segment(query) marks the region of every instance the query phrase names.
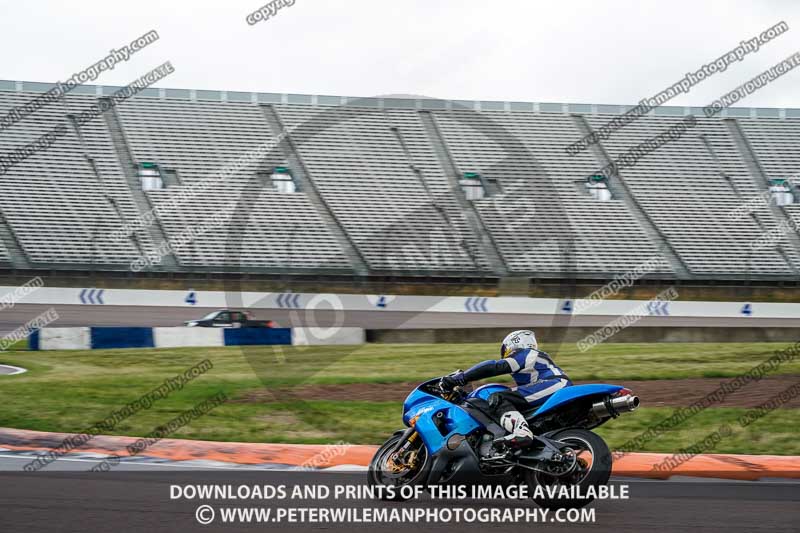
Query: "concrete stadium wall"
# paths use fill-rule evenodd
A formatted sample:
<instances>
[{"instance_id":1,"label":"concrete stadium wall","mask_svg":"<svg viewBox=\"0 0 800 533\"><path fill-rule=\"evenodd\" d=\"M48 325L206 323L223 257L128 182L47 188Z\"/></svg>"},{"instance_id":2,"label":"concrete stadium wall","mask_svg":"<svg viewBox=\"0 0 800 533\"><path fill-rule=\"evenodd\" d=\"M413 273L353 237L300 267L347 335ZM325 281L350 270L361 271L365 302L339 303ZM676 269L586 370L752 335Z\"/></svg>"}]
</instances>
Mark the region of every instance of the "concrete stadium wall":
<instances>
[{"instance_id":1,"label":"concrete stadium wall","mask_svg":"<svg viewBox=\"0 0 800 533\"><path fill-rule=\"evenodd\" d=\"M427 296L343 294L232 292L216 291L195 291L75 288L42 287L25 296L21 303L58 305L176 307L313 310L438 313L599 316L618 316L626 314L644 314L648 316L735 318L781 318L800 319L800 303L774 303L741 301L725 302L675 300L661 302L657 305L648 304L648 300L593 300L548 298L452 296L448 297ZM16 287L0 286L0 296L13 293Z\"/></svg>"},{"instance_id":2,"label":"concrete stadium wall","mask_svg":"<svg viewBox=\"0 0 800 533\"><path fill-rule=\"evenodd\" d=\"M582 298L603 286L604 281L572 279L568 280L524 279L524 287L514 286L511 290L503 279L425 278L378 279L364 278L354 280L352 276L262 275L252 273L236 278L230 275L149 272L140 276L129 272L97 271L91 276L96 288L111 289L172 290L226 291L234 287L240 291L279 293L283 292L355 294L372 294L466 296L520 296L554 298ZM697 281L660 281L646 278L620 290L615 299L647 300L671 286L677 286L682 300L697 301L709 301L800 302L800 286L795 282L762 280L758 279L721 282L717 280ZM20 271L4 271L0 270L0 286L17 286L25 283L35 276L41 276L46 287L85 287L86 271Z\"/></svg>"},{"instance_id":3,"label":"concrete stadium wall","mask_svg":"<svg viewBox=\"0 0 800 533\"><path fill-rule=\"evenodd\" d=\"M606 342L611 343L697 342L794 342L800 340L800 329L792 328L763 327L759 328L689 327L632 327L620 331ZM374 343L499 343L508 332L510 328L449 328L445 329L417 329L367 330L367 342ZM534 329L541 344L565 342L574 343L597 331L594 327L543 327Z\"/></svg>"}]
</instances>

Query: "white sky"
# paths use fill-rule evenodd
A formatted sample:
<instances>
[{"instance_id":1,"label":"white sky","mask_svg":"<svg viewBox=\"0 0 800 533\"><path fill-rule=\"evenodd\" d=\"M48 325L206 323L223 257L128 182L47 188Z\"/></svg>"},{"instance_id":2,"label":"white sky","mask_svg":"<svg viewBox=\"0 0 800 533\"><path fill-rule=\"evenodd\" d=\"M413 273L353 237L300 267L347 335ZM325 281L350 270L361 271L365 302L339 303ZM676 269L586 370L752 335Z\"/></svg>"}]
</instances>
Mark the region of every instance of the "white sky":
<instances>
[{"instance_id":1,"label":"white sky","mask_svg":"<svg viewBox=\"0 0 800 533\"><path fill-rule=\"evenodd\" d=\"M266 2L245 0L212 1L200 0L72 1L0 0L0 47L3 51L0 79L53 82L63 80L149 30L156 29L161 39L94 82L101 85L123 85L168 59L177 71L159 84L163 87L362 96L410 94L450 99L503 100L631 104L657 92L781 20L788 22L790 30L727 70L708 79L667 104L702 106L800 49L800 0L543 1L437 0L299 0L270 19L250 27L244 18ZM800 107L800 67L747 98L738 105L758 107Z\"/></svg>"}]
</instances>

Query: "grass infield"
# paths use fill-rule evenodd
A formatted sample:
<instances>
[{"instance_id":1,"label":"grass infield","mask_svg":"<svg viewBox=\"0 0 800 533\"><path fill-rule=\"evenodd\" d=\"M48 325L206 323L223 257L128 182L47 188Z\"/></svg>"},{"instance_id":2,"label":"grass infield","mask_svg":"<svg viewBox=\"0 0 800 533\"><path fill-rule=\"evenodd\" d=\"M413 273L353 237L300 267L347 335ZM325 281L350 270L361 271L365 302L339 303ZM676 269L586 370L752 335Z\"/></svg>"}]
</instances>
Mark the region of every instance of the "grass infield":
<instances>
[{"instance_id":1,"label":"grass infield","mask_svg":"<svg viewBox=\"0 0 800 533\"><path fill-rule=\"evenodd\" d=\"M0 377L0 427L78 433L207 357L214 368L116 425L112 434L143 436L222 390L232 400L191 422L170 436L180 438L228 441L318 443L343 441L361 444L382 442L392 430L402 427L400 402L264 399L245 401L248 394L292 385L417 382L469 366L495 353L495 344L421 345L371 345L356 347L249 347L245 354L239 347L31 352L15 351L0 353L0 362L28 368L27 374ZM603 344L583 354L572 345L561 347L555 359L573 379L597 381L735 377L765 360L790 343ZM796 432L800 416L799 409L778 409L744 429L735 422L746 409L712 407L642 445L641 451L673 452L696 443L726 422L735 430L708 452L800 455ZM613 449L669 416L674 409L647 407L647 398L643 398L644 407L598 429ZM800 374L800 358L784 363L770 374Z\"/></svg>"}]
</instances>

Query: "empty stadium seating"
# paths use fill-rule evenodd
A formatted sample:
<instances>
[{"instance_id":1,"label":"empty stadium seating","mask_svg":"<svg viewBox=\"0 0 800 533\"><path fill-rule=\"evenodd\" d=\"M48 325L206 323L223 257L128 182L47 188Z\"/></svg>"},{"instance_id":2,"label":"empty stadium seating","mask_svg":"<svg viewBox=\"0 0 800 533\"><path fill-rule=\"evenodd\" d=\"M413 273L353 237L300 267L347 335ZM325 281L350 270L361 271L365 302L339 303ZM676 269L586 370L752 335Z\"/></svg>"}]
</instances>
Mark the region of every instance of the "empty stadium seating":
<instances>
[{"instance_id":1,"label":"empty stadium seating","mask_svg":"<svg viewBox=\"0 0 800 533\"><path fill-rule=\"evenodd\" d=\"M263 114L258 106L245 103L188 102L170 99L163 100L142 98L118 107L121 123L136 162L156 162L166 168L177 170L180 186L146 193L154 207L167 206L169 198L177 195L182 187L210 183L214 185L201 194L193 195L177 209L164 208L161 220L168 240L178 237L185 228L202 226L212 213L221 213L237 205L234 221L224 227L210 229L176 250L180 264L189 268L193 267L290 270L295 269L347 269L350 265L333 236L323 228L320 217L303 193L279 194L253 180L257 173L267 174L269 165L262 159L249 163L236 172L219 179L221 171L272 138Z\"/></svg>"},{"instance_id":2,"label":"empty stadium seating","mask_svg":"<svg viewBox=\"0 0 800 533\"><path fill-rule=\"evenodd\" d=\"M72 118L110 94L111 88L84 86L0 132L0 158L62 123L68 132L51 146L10 168L0 179L0 268L128 269L140 257L164 257L148 263L147 269L170 271L326 272L352 274L612 277L658 258L651 275L663 278L795 278L800 270L800 207L762 204L736 214L741 205L764 194L770 179L788 178L800 173L800 126L793 110L727 110L718 118L702 118L680 138L650 152L608 179L608 201L600 201L587 190L587 178L637 145L662 132L696 109L662 108L618 130L600 144L571 156L564 147L625 111L623 107L502 102L450 102L426 99L333 97L151 89L80 127ZM0 82L0 117L47 90L46 84ZM156 165L164 174L165 189L143 190L137 174L142 163ZM277 166L293 184L288 190L274 186L271 175ZM153 224L135 225L135 221L154 209L160 214ZM774 242L755 247L751 244L771 231L779 233ZM460 190L466 176L472 180L474 199ZM215 215L234 213L225 223L215 223Z\"/></svg>"},{"instance_id":3,"label":"empty stadium seating","mask_svg":"<svg viewBox=\"0 0 800 533\"><path fill-rule=\"evenodd\" d=\"M797 266L797 251L792 249L789 263L773 248L762 248L752 252L750 244L763 233L776 227L777 223L767 210L763 213L765 225L762 229L750 216L728 217L729 213L742 203L768 187L765 181L759 189L742 161L742 155L736 152L732 137L721 120L697 118L697 125L682 136L640 159L634 167L621 170L620 175L630 187L647 214L664 233L691 273L698 274L775 273L792 274ZM616 160L627 150L662 132L683 117L643 117L619 131L603 142L611 158ZM610 114L590 117L589 122L596 128L614 117ZM706 136L719 160L718 165L700 138L701 134Z\"/></svg>"},{"instance_id":4,"label":"empty stadium seating","mask_svg":"<svg viewBox=\"0 0 800 533\"><path fill-rule=\"evenodd\" d=\"M85 155L100 157L106 155L110 139L101 122L95 121L84 128L85 137L81 141L68 117L69 113L78 113L87 103L87 96L74 95L66 101L53 103L0 133L0 154L5 154L36 139L59 124L63 124L69 133L58 139L47 151L36 153L9 169L0 181L0 209L22 254L31 265L62 265L123 264L137 257L137 248L129 240L117 241L109 237L110 233L121 225L124 218L138 215L132 203L130 190L120 178L119 165L104 166L95 173ZM5 115L12 107L24 104L39 94L0 92L0 114Z\"/></svg>"}]
</instances>

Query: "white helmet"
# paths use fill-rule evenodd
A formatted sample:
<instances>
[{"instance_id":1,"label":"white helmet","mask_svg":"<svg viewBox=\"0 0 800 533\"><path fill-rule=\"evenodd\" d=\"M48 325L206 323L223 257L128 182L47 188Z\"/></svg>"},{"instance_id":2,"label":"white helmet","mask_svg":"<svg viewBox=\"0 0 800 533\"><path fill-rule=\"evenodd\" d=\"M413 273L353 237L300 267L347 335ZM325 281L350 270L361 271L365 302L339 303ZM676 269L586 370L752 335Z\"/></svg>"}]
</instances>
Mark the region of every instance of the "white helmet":
<instances>
[{"instance_id":1,"label":"white helmet","mask_svg":"<svg viewBox=\"0 0 800 533\"><path fill-rule=\"evenodd\" d=\"M508 357L512 355L516 352L523 349L538 349L538 345L535 334L532 330L518 330L510 333L505 337L501 345L500 356L502 358Z\"/></svg>"}]
</instances>

